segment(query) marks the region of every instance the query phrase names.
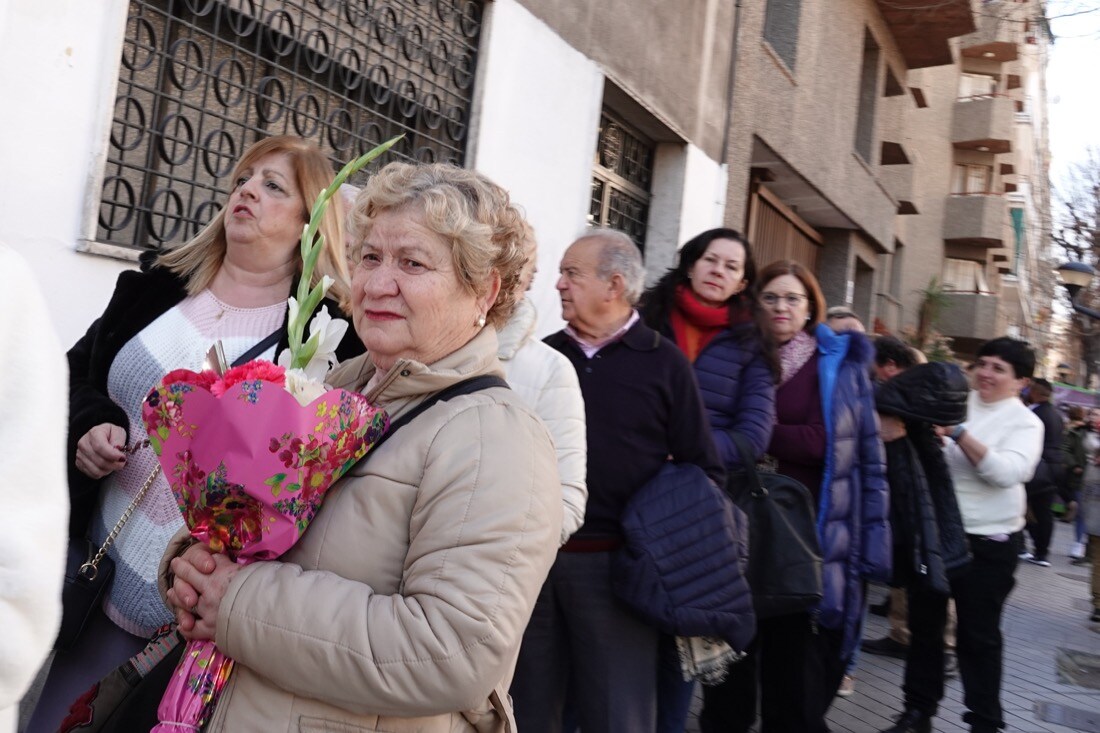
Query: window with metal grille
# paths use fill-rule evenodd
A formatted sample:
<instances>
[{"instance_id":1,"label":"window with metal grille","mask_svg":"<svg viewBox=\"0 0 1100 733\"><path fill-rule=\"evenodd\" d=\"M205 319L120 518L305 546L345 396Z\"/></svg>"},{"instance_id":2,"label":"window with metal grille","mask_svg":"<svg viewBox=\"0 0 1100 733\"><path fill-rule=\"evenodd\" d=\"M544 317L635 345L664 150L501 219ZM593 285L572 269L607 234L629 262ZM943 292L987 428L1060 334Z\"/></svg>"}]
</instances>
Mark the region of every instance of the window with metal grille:
<instances>
[{"instance_id":1,"label":"window with metal grille","mask_svg":"<svg viewBox=\"0 0 1100 733\"><path fill-rule=\"evenodd\" d=\"M158 249L166 243L188 239L217 214L232 187L227 175L248 144L272 134L295 134L316 142L337 167L401 132L406 137L373 167L396 159L463 164L482 16L482 0L131 0L96 230L96 241L136 249Z\"/></svg>"},{"instance_id":2,"label":"window with metal grille","mask_svg":"<svg viewBox=\"0 0 1100 733\"><path fill-rule=\"evenodd\" d=\"M593 171L592 190L588 220L591 225L617 229L629 235L644 254L655 144L641 133L605 109L602 114Z\"/></svg>"}]
</instances>

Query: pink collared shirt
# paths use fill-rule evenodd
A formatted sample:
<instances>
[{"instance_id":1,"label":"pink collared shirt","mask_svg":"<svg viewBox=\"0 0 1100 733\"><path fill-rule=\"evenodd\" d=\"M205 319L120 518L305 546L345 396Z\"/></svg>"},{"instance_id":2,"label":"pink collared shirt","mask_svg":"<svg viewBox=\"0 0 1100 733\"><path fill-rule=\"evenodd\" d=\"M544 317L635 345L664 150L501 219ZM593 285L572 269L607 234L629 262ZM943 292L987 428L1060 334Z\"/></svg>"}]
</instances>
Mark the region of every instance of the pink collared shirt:
<instances>
[{"instance_id":1,"label":"pink collared shirt","mask_svg":"<svg viewBox=\"0 0 1100 733\"><path fill-rule=\"evenodd\" d=\"M630 317L622 327L605 339L595 342L590 342L583 339L571 326L567 324L564 330L567 336L571 338L589 359L593 358L603 347L622 338L625 334L639 319L639 315L636 310L632 310Z\"/></svg>"}]
</instances>

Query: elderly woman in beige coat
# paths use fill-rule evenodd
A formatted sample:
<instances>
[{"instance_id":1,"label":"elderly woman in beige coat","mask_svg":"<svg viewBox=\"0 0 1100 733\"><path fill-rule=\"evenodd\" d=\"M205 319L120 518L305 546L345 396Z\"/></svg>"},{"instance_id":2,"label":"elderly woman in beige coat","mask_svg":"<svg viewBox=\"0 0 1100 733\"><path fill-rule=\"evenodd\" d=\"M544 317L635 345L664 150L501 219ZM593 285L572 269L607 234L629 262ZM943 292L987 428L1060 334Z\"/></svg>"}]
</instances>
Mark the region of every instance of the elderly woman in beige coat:
<instances>
[{"instance_id":1,"label":"elderly woman in beige coat","mask_svg":"<svg viewBox=\"0 0 1100 733\"><path fill-rule=\"evenodd\" d=\"M542 422L506 387L493 387L433 404L360 462L332 489L307 534L282 560L239 567L199 546L169 546L166 599L176 609L183 635L193 639L211 639L238 663L205 731L365 731L418 732L499 731L515 729L507 693L524 627L555 554L561 530L562 502L553 444ZM353 274L353 321L369 353L338 367L328 380L336 386L359 390L397 419L436 392L478 375L501 375L495 330L513 312L522 262L523 220L504 191L476 172L446 166L391 164L374 176L355 202L351 240L358 261Z\"/></svg>"}]
</instances>

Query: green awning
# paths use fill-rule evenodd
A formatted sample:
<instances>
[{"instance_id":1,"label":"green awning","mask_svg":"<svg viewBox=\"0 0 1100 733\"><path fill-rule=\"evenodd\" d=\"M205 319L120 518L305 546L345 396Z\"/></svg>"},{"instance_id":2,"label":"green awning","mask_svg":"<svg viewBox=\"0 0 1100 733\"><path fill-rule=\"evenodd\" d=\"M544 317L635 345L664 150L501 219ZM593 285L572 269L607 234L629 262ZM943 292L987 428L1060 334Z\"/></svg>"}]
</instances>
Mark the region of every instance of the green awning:
<instances>
[{"instance_id":1,"label":"green awning","mask_svg":"<svg viewBox=\"0 0 1100 733\"><path fill-rule=\"evenodd\" d=\"M1012 208L1010 210L1015 238L1015 258L1013 271L1018 273L1018 268L1023 258L1025 240L1024 217L1024 211L1020 208Z\"/></svg>"}]
</instances>

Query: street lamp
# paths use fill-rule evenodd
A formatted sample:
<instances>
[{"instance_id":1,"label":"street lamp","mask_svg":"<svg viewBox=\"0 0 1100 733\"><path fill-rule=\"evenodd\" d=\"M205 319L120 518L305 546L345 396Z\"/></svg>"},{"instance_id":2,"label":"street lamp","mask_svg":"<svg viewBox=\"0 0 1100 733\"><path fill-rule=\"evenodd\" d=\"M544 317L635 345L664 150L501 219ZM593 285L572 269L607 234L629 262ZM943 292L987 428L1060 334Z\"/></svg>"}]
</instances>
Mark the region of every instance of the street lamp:
<instances>
[{"instance_id":1,"label":"street lamp","mask_svg":"<svg viewBox=\"0 0 1100 733\"><path fill-rule=\"evenodd\" d=\"M1068 291L1074 310L1093 319L1100 320L1100 311L1078 304L1077 297L1082 288L1088 286L1095 275L1095 269L1085 262L1071 261L1062 264L1057 269L1062 279L1062 283Z\"/></svg>"}]
</instances>

